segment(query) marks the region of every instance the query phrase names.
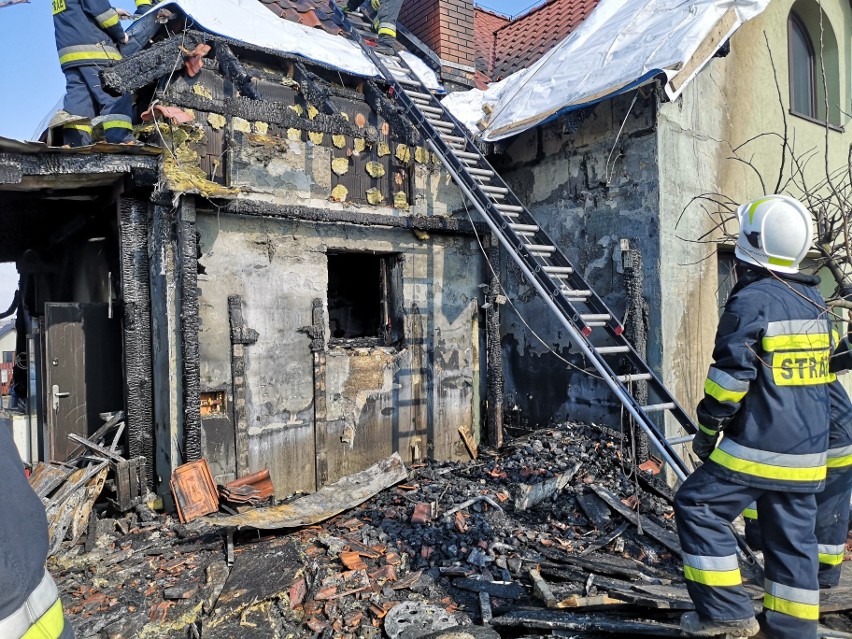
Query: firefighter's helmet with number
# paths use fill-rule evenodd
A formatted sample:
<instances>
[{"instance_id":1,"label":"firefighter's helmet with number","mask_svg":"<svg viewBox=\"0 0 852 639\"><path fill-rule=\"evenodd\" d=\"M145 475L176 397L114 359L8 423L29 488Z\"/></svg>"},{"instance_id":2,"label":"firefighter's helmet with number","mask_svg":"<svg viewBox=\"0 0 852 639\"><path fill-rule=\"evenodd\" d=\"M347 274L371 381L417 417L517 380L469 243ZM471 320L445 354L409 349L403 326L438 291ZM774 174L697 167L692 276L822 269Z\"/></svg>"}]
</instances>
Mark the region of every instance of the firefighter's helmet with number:
<instances>
[{"instance_id":1,"label":"firefighter's helmet with number","mask_svg":"<svg viewBox=\"0 0 852 639\"><path fill-rule=\"evenodd\" d=\"M813 233L813 220L807 208L794 198L782 195L769 195L737 207L737 212L740 228L735 250L736 257L745 262L783 273L796 273L802 260L806 255L811 246Z\"/></svg>"}]
</instances>

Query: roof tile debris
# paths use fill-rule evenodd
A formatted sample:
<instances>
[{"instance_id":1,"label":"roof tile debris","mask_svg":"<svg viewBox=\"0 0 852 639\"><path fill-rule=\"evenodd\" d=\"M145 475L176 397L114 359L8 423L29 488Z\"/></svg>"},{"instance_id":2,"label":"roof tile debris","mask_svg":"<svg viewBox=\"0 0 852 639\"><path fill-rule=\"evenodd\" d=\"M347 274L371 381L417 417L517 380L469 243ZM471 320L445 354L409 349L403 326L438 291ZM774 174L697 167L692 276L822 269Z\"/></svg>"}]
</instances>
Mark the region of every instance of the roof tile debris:
<instances>
[{"instance_id":1,"label":"roof tile debris","mask_svg":"<svg viewBox=\"0 0 852 639\"><path fill-rule=\"evenodd\" d=\"M332 35L338 35L342 33L342 28L335 23L328 2L324 0L259 0L276 15L289 21L295 22L311 28L319 28Z\"/></svg>"}]
</instances>

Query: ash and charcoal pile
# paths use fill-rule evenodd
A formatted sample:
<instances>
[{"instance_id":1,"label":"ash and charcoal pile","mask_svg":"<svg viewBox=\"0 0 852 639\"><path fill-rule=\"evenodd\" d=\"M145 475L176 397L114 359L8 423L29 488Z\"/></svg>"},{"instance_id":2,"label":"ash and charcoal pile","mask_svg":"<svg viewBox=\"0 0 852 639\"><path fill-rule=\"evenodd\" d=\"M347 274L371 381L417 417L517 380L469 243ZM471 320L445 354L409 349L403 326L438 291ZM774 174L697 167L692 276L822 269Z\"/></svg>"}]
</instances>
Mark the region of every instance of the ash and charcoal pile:
<instances>
[{"instance_id":1,"label":"ash and charcoal pile","mask_svg":"<svg viewBox=\"0 0 852 639\"><path fill-rule=\"evenodd\" d=\"M207 517L182 526L169 516L152 519L143 507L120 519L101 519L96 544L64 547L52 565L79 638L181 637L263 639L274 637L425 637L460 625L471 637L515 637L548 634L555 631L678 636L677 616L691 606L680 576L679 550L665 488L652 478L653 464L640 472L628 462L618 435L595 427L569 425L532 434L508 444L502 454L467 463L426 463L401 471L371 498L341 513L306 520L297 500L285 505L290 521L320 522L283 531L241 531L220 527L224 520ZM346 489L332 486L328 492L345 501ZM385 466L364 477L388 475ZM762 589L749 586L757 600Z\"/></svg>"}]
</instances>

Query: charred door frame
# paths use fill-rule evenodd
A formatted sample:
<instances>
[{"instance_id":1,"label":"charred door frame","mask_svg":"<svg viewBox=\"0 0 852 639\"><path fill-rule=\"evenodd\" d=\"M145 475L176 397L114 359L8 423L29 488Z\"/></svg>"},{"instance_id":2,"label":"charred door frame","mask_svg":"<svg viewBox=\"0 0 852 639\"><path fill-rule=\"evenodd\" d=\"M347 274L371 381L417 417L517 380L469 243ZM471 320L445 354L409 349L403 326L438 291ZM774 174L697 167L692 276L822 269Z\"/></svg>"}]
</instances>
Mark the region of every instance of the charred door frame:
<instances>
[{"instance_id":1,"label":"charred door frame","mask_svg":"<svg viewBox=\"0 0 852 639\"><path fill-rule=\"evenodd\" d=\"M184 461L195 461L202 457L202 444L200 410L200 373L199 330L198 251L196 229L196 205L194 196L184 195L180 200L177 219L177 251L178 271L176 275L179 281L183 395L183 411Z\"/></svg>"},{"instance_id":2,"label":"charred door frame","mask_svg":"<svg viewBox=\"0 0 852 639\"><path fill-rule=\"evenodd\" d=\"M121 196L119 204L119 234L123 312L124 368L125 376L125 394L129 457L144 456L149 469L147 476L149 488L153 487L155 460L154 438L153 375L151 295L148 249L149 219L148 202L141 197Z\"/></svg>"}]
</instances>

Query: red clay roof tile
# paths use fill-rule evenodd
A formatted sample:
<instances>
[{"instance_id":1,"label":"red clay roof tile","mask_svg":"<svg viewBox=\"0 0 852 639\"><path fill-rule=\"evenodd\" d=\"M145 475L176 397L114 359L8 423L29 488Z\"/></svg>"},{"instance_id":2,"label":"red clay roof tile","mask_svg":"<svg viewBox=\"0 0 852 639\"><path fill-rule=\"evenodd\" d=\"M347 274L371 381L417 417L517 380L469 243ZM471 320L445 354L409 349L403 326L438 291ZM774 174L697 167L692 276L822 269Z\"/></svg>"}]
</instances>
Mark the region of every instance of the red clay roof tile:
<instances>
[{"instance_id":1,"label":"red clay roof tile","mask_svg":"<svg viewBox=\"0 0 852 639\"><path fill-rule=\"evenodd\" d=\"M507 16L479 7L475 7L474 17L475 65L479 76L490 77L493 61L495 33L498 29L508 24L510 20Z\"/></svg>"},{"instance_id":2,"label":"red clay roof tile","mask_svg":"<svg viewBox=\"0 0 852 639\"><path fill-rule=\"evenodd\" d=\"M600 0L547 0L549 1L499 28L494 33L494 56L491 72L491 80L498 80L520 69L530 66L569 34L588 17Z\"/></svg>"},{"instance_id":3,"label":"red clay roof tile","mask_svg":"<svg viewBox=\"0 0 852 639\"><path fill-rule=\"evenodd\" d=\"M333 35L339 35L343 30L333 21L327 0L259 0L277 16L290 21L299 23L312 28L319 28Z\"/></svg>"}]
</instances>

